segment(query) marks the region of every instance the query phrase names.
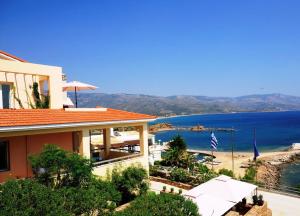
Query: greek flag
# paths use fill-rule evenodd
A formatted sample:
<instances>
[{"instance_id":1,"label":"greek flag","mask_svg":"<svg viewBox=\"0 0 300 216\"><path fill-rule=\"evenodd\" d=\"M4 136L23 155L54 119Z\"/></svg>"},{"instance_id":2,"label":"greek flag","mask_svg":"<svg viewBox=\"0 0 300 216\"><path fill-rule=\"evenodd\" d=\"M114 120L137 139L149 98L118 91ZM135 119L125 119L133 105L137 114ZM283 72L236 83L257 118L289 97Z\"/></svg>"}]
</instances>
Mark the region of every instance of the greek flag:
<instances>
[{"instance_id":1,"label":"greek flag","mask_svg":"<svg viewBox=\"0 0 300 216\"><path fill-rule=\"evenodd\" d=\"M213 132L211 132L211 146L214 150L218 150L217 149L218 142Z\"/></svg>"}]
</instances>

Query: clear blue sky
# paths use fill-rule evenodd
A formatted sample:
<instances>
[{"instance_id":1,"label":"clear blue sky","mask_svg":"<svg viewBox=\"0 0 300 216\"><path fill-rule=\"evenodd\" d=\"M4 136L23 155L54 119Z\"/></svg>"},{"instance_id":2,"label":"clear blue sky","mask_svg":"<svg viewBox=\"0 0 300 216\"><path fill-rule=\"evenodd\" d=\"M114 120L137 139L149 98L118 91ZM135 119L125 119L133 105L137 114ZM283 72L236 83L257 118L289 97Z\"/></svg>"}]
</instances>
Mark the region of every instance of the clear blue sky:
<instances>
[{"instance_id":1,"label":"clear blue sky","mask_svg":"<svg viewBox=\"0 0 300 216\"><path fill-rule=\"evenodd\" d=\"M0 9L0 49L35 63L62 66L70 81L77 80L93 84L99 87L98 91L106 93L134 93L160 95L168 95L183 94L217 96L236 96L249 94L282 93L300 96L300 0L278 0L234 0L205 1L147 0L67 1L43 0L9 1L1 0Z\"/></svg>"}]
</instances>

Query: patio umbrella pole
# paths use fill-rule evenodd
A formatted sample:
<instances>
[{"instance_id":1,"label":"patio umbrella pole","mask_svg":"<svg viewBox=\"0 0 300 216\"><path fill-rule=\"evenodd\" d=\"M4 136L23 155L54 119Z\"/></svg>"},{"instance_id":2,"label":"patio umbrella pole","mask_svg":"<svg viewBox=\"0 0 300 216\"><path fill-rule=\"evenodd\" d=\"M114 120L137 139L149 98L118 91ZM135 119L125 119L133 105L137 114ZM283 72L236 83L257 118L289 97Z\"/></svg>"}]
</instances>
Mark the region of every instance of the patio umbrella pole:
<instances>
[{"instance_id":1,"label":"patio umbrella pole","mask_svg":"<svg viewBox=\"0 0 300 216\"><path fill-rule=\"evenodd\" d=\"M77 109L77 87L75 87L75 106Z\"/></svg>"}]
</instances>

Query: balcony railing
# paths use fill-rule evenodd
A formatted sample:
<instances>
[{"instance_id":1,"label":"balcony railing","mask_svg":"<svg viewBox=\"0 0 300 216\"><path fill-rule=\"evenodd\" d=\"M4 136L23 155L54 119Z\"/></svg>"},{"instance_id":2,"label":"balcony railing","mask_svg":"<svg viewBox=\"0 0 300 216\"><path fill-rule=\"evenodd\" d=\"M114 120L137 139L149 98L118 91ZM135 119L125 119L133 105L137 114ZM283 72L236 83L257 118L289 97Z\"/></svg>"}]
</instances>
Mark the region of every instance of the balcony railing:
<instances>
[{"instance_id":1,"label":"balcony railing","mask_svg":"<svg viewBox=\"0 0 300 216\"><path fill-rule=\"evenodd\" d=\"M140 153L136 153L128 155L115 158L101 161L93 163L94 168L95 167L107 164L114 163L116 162L130 159L142 156L142 154Z\"/></svg>"}]
</instances>

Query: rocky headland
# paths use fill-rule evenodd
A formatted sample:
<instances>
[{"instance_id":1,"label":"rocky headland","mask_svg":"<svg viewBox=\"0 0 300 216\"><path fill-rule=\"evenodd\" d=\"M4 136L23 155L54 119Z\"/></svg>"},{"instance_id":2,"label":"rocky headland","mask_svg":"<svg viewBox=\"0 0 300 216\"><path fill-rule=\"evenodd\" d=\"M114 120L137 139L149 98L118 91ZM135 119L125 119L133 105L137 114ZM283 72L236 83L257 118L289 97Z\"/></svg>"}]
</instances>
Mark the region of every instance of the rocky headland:
<instances>
[{"instance_id":1,"label":"rocky headland","mask_svg":"<svg viewBox=\"0 0 300 216\"><path fill-rule=\"evenodd\" d=\"M217 131L230 132L235 130L232 128L206 128L206 127L202 125L198 125L190 127L176 127L169 123L158 123L153 125L152 124L149 128L149 132L152 133L154 133L162 131L174 130L191 131L197 132L212 131Z\"/></svg>"}]
</instances>

